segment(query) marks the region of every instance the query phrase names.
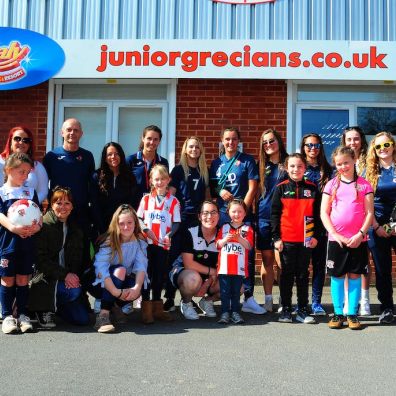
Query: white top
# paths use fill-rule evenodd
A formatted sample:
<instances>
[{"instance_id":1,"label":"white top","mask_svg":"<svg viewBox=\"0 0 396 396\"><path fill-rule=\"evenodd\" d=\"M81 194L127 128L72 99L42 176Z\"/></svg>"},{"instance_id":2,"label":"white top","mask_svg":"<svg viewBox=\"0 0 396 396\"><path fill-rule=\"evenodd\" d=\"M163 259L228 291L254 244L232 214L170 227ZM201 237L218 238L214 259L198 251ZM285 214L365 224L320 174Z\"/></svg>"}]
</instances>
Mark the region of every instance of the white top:
<instances>
[{"instance_id":1,"label":"white top","mask_svg":"<svg viewBox=\"0 0 396 396\"><path fill-rule=\"evenodd\" d=\"M40 162L36 161L34 163L34 167L29 174L28 178L24 184L25 187L30 187L34 188L37 193L40 204L48 195L48 176L46 171L43 165ZM5 160L0 156L0 188L4 183L4 168Z\"/></svg>"}]
</instances>

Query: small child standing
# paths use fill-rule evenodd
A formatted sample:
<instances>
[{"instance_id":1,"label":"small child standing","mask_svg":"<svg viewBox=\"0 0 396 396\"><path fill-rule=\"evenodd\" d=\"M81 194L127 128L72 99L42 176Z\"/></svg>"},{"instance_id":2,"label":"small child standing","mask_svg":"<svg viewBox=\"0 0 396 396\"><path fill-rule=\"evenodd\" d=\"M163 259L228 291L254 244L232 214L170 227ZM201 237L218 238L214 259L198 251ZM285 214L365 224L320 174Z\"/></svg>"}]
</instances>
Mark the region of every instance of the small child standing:
<instances>
[{"instance_id":1,"label":"small child standing","mask_svg":"<svg viewBox=\"0 0 396 396\"><path fill-rule=\"evenodd\" d=\"M217 269L220 288L221 306L221 316L218 323L223 324L228 324L230 320L236 324L241 324L245 322L240 315L240 296L244 278L248 276L248 254L253 245L253 230L251 226L245 225L243 221L247 212L247 207L243 200L239 199L234 199L228 203L227 212L232 222L224 224L219 231L216 244L220 250Z\"/></svg>"},{"instance_id":2,"label":"small child standing","mask_svg":"<svg viewBox=\"0 0 396 396\"><path fill-rule=\"evenodd\" d=\"M288 156L285 161L285 168L288 173L288 179L276 186L272 202L271 223L275 250L279 251L280 255L282 272L280 278L280 293L283 309L279 318L279 322L292 323L292 287L296 278L298 308L296 320L307 324L315 323L315 319L308 314L308 291L309 275L308 268L312 250L318 244L314 233L312 237L306 238L306 225L310 222L317 223L319 218L318 190L315 184L304 179L304 174L306 170L306 160L301 154L295 153Z\"/></svg>"},{"instance_id":3,"label":"small child standing","mask_svg":"<svg viewBox=\"0 0 396 396\"><path fill-rule=\"evenodd\" d=\"M353 150L348 147L338 147L333 153L332 158L337 170L337 176L329 181L324 188L321 207L321 218L325 227L329 234L329 238L327 254L327 272L331 277L331 292L334 309L334 315L329 324L330 328L341 328L345 320L343 315L344 291L345 276L348 275L348 308L347 317L348 327L353 330L360 329L361 325L357 317L357 311L360 298L361 286L361 275L368 274L368 261L367 232L373 222L373 189L369 182L357 175L355 165L356 160Z\"/></svg>"},{"instance_id":4,"label":"small child standing","mask_svg":"<svg viewBox=\"0 0 396 396\"><path fill-rule=\"evenodd\" d=\"M155 319L168 321L172 320L172 316L163 310L163 302L161 298L161 292L166 281L166 277L169 272L168 256L171 243L171 239L178 229L181 221L180 210L180 204L176 197L169 193L168 188L170 177L167 169L165 166L157 164L152 169L150 173L150 182L152 186L152 190L150 194L144 195L140 203L137 214L141 222L141 227L148 239L148 276L150 283L142 292L142 300L141 310L143 323L148 324L153 323ZM150 291L152 291L152 301L150 298Z\"/></svg>"},{"instance_id":5,"label":"small child standing","mask_svg":"<svg viewBox=\"0 0 396 396\"><path fill-rule=\"evenodd\" d=\"M6 334L14 333L19 330L24 333L33 329L30 319L27 315L27 306L29 291L28 281L33 271L33 266L35 254L35 245L32 236L40 230L42 224L36 224L29 226L13 225L7 217L8 210L13 203L20 199L29 199L39 204L37 194L33 188L23 187L33 166L33 162L27 154L21 153L14 153L7 158L4 168L6 178L6 182L0 189L0 274L1 278L0 297L3 318L2 331ZM18 319L13 318L13 303L16 299L16 304Z\"/></svg>"}]
</instances>

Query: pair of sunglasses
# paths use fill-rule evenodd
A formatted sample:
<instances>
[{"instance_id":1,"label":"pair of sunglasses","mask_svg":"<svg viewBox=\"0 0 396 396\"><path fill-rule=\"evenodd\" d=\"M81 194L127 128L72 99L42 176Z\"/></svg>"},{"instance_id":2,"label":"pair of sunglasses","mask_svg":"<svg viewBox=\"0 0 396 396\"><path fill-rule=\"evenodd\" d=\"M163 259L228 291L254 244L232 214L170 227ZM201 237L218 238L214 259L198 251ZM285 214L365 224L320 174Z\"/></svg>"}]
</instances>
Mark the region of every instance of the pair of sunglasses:
<instances>
[{"instance_id":1,"label":"pair of sunglasses","mask_svg":"<svg viewBox=\"0 0 396 396\"><path fill-rule=\"evenodd\" d=\"M305 144L303 145L309 149L309 150L316 149L320 149L321 145L321 143L314 143L316 144L310 143Z\"/></svg>"},{"instance_id":2,"label":"pair of sunglasses","mask_svg":"<svg viewBox=\"0 0 396 396\"><path fill-rule=\"evenodd\" d=\"M378 150L386 148L386 149L389 148L395 144L393 142L389 141L390 142L386 142L382 144L378 144L374 146L375 150L379 151Z\"/></svg>"},{"instance_id":3,"label":"pair of sunglasses","mask_svg":"<svg viewBox=\"0 0 396 396\"><path fill-rule=\"evenodd\" d=\"M269 140L263 140L262 143L264 146L269 145L270 145L274 144L276 140L275 139L271 139Z\"/></svg>"},{"instance_id":4,"label":"pair of sunglasses","mask_svg":"<svg viewBox=\"0 0 396 396\"><path fill-rule=\"evenodd\" d=\"M22 141L22 142L26 144L30 144L32 141L32 139L27 137L23 138L19 136L14 136L13 139L13 141L18 142L18 143Z\"/></svg>"}]
</instances>

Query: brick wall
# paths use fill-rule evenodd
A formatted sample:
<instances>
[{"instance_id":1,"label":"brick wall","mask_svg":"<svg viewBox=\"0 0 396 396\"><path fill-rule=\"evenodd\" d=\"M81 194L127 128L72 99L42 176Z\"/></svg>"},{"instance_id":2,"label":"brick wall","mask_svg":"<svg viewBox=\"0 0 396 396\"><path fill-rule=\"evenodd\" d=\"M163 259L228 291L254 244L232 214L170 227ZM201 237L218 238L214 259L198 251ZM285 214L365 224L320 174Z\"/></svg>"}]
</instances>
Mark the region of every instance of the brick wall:
<instances>
[{"instance_id":1,"label":"brick wall","mask_svg":"<svg viewBox=\"0 0 396 396\"><path fill-rule=\"evenodd\" d=\"M36 86L18 90L4 91L0 91L0 150L3 151L9 130L13 127L20 124L26 125L33 132L37 159L41 160L45 153L46 145L47 112L48 100L48 83L44 83Z\"/></svg>"},{"instance_id":2,"label":"brick wall","mask_svg":"<svg viewBox=\"0 0 396 396\"><path fill-rule=\"evenodd\" d=\"M204 140L208 163L218 155L218 146L221 130L228 126L234 126L239 128L241 132L244 151L258 158L258 140L264 128L274 127L285 136L286 130L286 83L282 81L254 80L221 80L217 79L199 80L192 80L178 79L177 96L176 137L177 135L176 154L180 153L182 145L186 137L196 135Z\"/></svg>"},{"instance_id":3,"label":"brick wall","mask_svg":"<svg viewBox=\"0 0 396 396\"><path fill-rule=\"evenodd\" d=\"M176 141L176 155L180 154L182 145L185 139L190 136L196 135L203 139L208 163L218 156L218 147L220 139L220 133L225 127L234 126L240 129L244 152L253 155L257 160L260 146L259 140L263 130L271 127L280 132L285 140L286 134L286 104L287 94L285 81L251 80L191 80L179 79L177 91ZM261 256L258 252L256 259L256 272L260 274Z\"/></svg>"}]
</instances>

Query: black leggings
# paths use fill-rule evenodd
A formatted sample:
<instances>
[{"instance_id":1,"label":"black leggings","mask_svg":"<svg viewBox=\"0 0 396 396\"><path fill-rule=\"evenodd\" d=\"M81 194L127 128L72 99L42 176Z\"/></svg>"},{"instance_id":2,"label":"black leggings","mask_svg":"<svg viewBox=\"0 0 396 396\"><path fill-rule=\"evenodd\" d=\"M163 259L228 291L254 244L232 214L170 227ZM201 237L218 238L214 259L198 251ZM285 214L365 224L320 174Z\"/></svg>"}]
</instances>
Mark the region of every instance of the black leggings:
<instances>
[{"instance_id":1,"label":"black leggings","mask_svg":"<svg viewBox=\"0 0 396 396\"><path fill-rule=\"evenodd\" d=\"M142 299L146 301L150 300L150 290L152 290L152 300L161 300L161 293L166 280L167 275L169 272L168 255L168 251L162 248L155 245L149 245L147 249L148 259L148 270L147 268L148 277L150 282L147 286L142 292Z\"/></svg>"},{"instance_id":2,"label":"black leggings","mask_svg":"<svg viewBox=\"0 0 396 396\"><path fill-rule=\"evenodd\" d=\"M284 247L283 250L280 254L282 271L280 278L280 294L283 307L291 309L292 299L292 292L294 281L296 280L298 308L306 308L308 304L308 289L309 275L308 268L311 255L311 249L304 247L303 243L293 243L283 242Z\"/></svg>"}]
</instances>

